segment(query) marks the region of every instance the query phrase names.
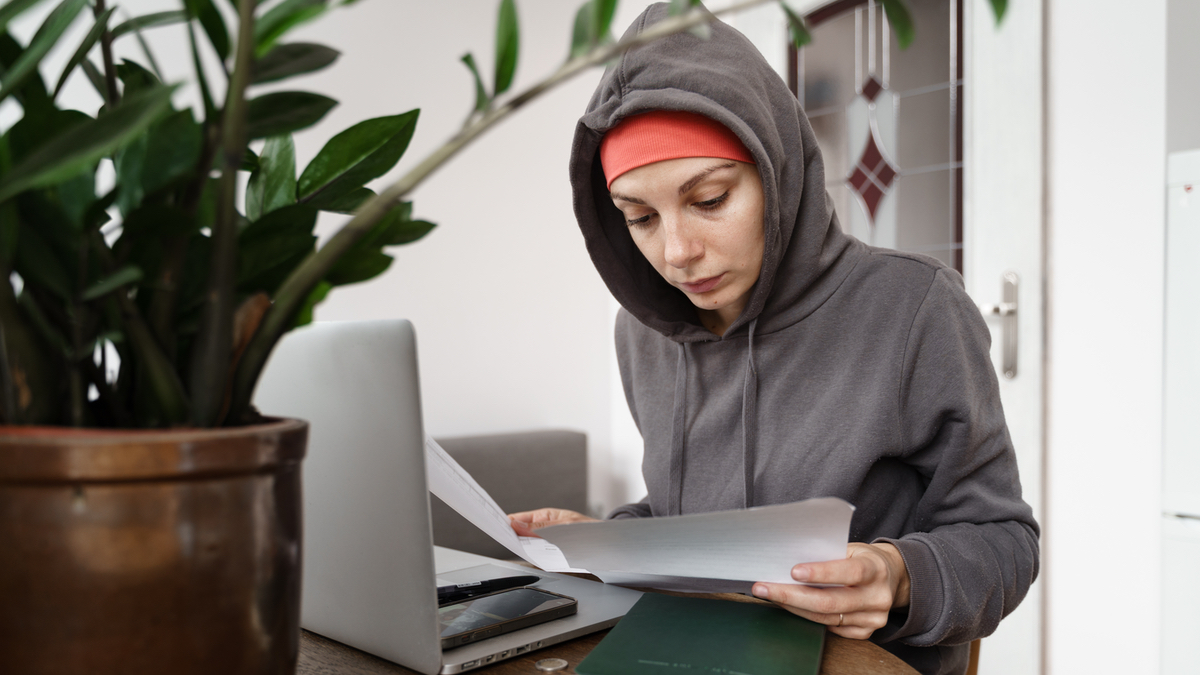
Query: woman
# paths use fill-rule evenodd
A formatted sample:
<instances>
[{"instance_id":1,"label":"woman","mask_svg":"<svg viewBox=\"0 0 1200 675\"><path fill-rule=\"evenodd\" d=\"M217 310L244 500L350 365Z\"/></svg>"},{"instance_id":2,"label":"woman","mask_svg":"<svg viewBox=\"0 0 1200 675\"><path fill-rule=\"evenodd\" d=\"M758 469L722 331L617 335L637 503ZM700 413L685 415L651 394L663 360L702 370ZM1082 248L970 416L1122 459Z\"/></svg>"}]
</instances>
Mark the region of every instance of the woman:
<instances>
[{"instance_id":1,"label":"woman","mask_svg":"<svg viewBox=\"0 0 1200 675\"><path fill-rule=\"evenodd\" d=\"M794 566L796 581L842 584L837 589L756 582L753 592L846 637L873 640L926 674L964 673L970 640L989 634L1024 596L1038 571L1038 526L1024 502L989 354L989 333L957 273L928 257L869 247L842 232L825 192L825 175L815 137L794 96L743 35L717 22L708 40L681 33L631 53L606 72L576 130L570 170L576 214L594 264L623 308L616 322L616 344L627 401L644 440L645 500L616 509L609 518L644 517L724 510L836 495L855 505L847 559ZM578 513L546 509L512 515L515 530L528 535L539 527L587 519ZM649 8L629 30L638 32L667 15L665 4Z\"/></svg>"}]
</instances>

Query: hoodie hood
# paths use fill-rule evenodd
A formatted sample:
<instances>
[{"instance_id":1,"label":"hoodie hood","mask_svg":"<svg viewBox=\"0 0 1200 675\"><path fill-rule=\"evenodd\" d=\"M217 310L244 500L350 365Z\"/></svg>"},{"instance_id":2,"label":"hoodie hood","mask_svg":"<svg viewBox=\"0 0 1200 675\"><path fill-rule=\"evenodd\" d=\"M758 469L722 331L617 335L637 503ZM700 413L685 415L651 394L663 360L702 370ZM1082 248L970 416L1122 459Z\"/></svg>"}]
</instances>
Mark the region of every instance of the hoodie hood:
<instances>
[{"instance_id":1,"label":"hoodie hood","mask_svg":"<svg viewBox=\"0 0 1200 675\"><path fill-rule=\"evenodd\" d=\"M610 200L598 151L603 136L626 117L654 110L679 110L703 115L717 121L735 133L755 159L764 193L764 251L760 276L741 315L725 332L726 337L745 331L754 322L756 334L767 334L798 322L822 304L853 267L854 252L863 249L841 231L826 194L824 168L814 133L795 96L748 39L726 24L716 21L707 40L685 32L670 36L626 54L619 63L607 69L575 131L570 168L575 213L594 264L616 299L641 323L680 343L719 340L701 325L694 306L683 293L663 280L635 246L623 216ZM626 35L636 34L668 16L668 4L650 6L630 27Z\"/></svg>"}]
</instances>

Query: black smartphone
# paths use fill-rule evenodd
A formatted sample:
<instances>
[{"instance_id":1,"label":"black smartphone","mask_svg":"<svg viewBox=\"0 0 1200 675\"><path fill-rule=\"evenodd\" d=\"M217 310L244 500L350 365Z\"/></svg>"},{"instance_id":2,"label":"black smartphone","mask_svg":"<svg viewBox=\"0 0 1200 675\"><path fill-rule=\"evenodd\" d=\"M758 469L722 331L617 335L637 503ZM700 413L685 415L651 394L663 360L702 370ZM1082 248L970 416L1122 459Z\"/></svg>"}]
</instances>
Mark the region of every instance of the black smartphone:
<instances>
[{"instance_id":1,"label":"black smartphone","mask_svg":"<svg viewBox=\"0 0 1200 675\"><path fill-rule=\"evenodd\" d=\"M460 603L439 607L441 649L448 649L559 618L575 614L577 610L577 601L571 597L535 588L523 587L471 598Z\"/></svg>"}]
</instances>

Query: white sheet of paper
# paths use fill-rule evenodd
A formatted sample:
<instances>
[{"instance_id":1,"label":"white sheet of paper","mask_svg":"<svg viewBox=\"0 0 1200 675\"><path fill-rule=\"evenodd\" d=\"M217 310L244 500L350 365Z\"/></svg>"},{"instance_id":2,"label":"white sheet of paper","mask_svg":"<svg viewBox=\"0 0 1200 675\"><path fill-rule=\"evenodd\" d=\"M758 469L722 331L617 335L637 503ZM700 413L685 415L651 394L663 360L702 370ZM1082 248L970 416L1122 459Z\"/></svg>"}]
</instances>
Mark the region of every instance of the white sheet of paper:
<instances>
[{"instance_id":1,"label":"white sheet of paper","mask_svg":"<svg viewBox=\"0 0 1200 675\"><path fill-rule=\"evenodd\" d=\"M712 579L602 571L592 571L596 576L606 583L635 588L645 588L688 593L738 593L750 596L753 582L721 579Z\"/></svg>"},{"instance_id":2,"label":"white sheet of paper","mask_svg":"<svg viewBox=\"0 0 1200 675\"><path fill-rule=\"evenodd\" d=\"M656 518L628 519L550 527L539 530L539 534L557 546L571 565L616 573L752 582L756 581L794 583L789 571L797 563L843 559L846 555L849 525L854 507L838 498L818 498L800 502L739 510Z\"/></svg>"},{"instance_id":3,"label":"white sheet of paper","mask_svg":"<svg viewBox=\"0 0 1200 675\"><path fill-rule=\"evenodd\" d=\"M586 572L587 570L571 568L557 547L544 539L518 536L509 523L507 516L491 497L434 439L426 437L426 467L429 490L466 519L516 555L546 571L559 572Z\"/></svg>"},{"instance_id":4,"label":"white sheet of paper","mask_svg":"<svg viewBox=\"0 0 1200 675\"><path fill-rule=\"evenodd\" d=\"M746 592L754 581L793 583L789 571L797 563L842 559L846 554L849 526L854 507L841 499L825 498L741 510L679 516L608 521L557 526L538 530L542 538L519 537L512 529L505 513L476 481L430 437L426 442L426 458L429 489L449 506L522 559L550 572L592 572L608 583L691 592Z\"/></svg>"}]
</instances>

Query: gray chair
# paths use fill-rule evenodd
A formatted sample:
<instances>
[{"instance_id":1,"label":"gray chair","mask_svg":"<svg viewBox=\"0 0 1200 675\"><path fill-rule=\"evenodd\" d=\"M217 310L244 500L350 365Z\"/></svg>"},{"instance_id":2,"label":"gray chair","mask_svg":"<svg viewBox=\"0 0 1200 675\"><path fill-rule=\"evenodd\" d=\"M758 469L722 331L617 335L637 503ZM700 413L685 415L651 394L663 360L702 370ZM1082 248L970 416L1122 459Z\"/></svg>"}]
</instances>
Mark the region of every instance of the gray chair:
<instances>
[{"instance_id":1,"label":"gray chair","mask_svg":"<svg viewBox=\"0 0 1200 675\"><path fill-rule=\"evenodd\" d=\"M584 433L562 429L435 439L488 493L506 513L530 510L543 507L556 507L587 513L587 437ZM430 498L434 541L436 545L502 559L511 559L516 557L432 494Z\"/></svg>"}]
</instances>

